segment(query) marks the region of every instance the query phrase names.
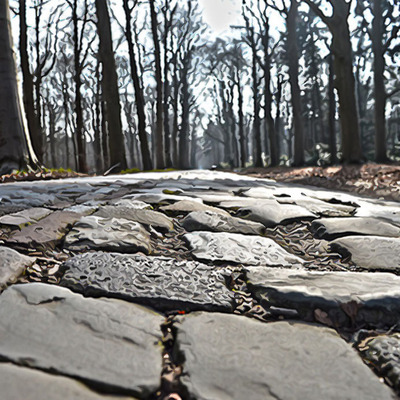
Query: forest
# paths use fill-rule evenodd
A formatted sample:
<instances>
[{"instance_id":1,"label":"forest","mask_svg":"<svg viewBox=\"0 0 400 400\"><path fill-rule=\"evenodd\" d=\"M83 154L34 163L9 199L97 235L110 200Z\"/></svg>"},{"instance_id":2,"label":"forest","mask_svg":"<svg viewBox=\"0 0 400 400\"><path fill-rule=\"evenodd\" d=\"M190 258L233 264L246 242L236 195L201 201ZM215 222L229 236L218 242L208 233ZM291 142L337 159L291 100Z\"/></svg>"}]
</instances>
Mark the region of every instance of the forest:
<instances>
[{"instance_id":1,"label":"forest","mask_svg":"<svg viewBox=\"0 0 400 400\"><path fill-rule=\"evenodd\" d=\"M400 0L242 0L240 19L224 34L216 35L203 18L203 0L0 0L0 172L5 173L30 167L67 168L84 173L105 173L111 171L135 170L208 168L218 166L227 168L344 164L360 163L371 160L381 163L400 161Z\"/></svg>"}]
</instances>

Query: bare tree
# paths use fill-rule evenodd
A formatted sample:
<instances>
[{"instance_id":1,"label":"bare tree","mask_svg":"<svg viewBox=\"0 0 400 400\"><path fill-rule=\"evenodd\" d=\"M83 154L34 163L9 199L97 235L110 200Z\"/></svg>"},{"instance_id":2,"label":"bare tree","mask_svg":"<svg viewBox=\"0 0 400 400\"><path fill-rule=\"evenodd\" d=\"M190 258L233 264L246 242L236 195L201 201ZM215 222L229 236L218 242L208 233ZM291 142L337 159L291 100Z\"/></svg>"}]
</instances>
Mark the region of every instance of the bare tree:
<instances>
[{"instance_id":1,"label":"bare tree","mask_svg":"<svg viewBox=\"0 0 400 400\"><path fill-rule=\"evenodd\" d=\"M332 39L331 50L334 56L334 67L336 79L335 83L338 92L339 100L339 112L341 125L342 145L342 161L346 163L357 163L361 162L362 156L359 131L359 125L356 100L355 95L355 81L353 73L353 57L348 20L350 13L351 5L351 1L343 0L328 0L332 7L333 11L332 16L327 16L317 4L311 0L301 0L307 3L314 12L328 27L332 35Z\"/></svg>"},{"instance_id":2,"label":"bare tree","mask_svg":"<svg viewBox=\"0 0 400 400\"><path fill-rule=\"evenodd\" d=\"M156 168L160 169L165 168L164 157L164 135L163 112L164 114L163 105L163 83L162 79L161 56L160 42L158 34L158 22L157 13L155 9L155 0L149 0L151 21L151 28L154 45L155 75L157 92L156 107L156 116L155 139L155 148Z\"/></svg>"},{"instance_id":3,"label":"bare tree","mask_svg":"<svg viewBox=\"0 0 400 400\"><path fill-rule=\"evenodd\" d=\"M11 26L8 0L0 1L0 93L4 94L0 98L0 174L9 173L14 169L22 169L26 168L30 165L37 165L38 161L32 147L30 142L29 133L24 124L22 106L19 97L18 91L16 67L11 30Z\"/></svg>"},{"instance_id":4,"label":"bare tree","mask_svg":"<svg viewBox=\"0 0 400 400\"><path fill-rule=\"evenodd\" d=\"M146 129L146 120L144 98L142 85L139 76L136 53L133 42L131 20L132 22L132 13L133 9L137 4L136 0L130 9L128 0L123 0L123 6L125 14L126 24L125 32L129 51L131 75L134 87L134 91L136 106L136 110L138 121L138 133L140 142L143 164L143 168L150 171L153 167L148 144Z\"/></svg>"},{"instance_id":5,"label":"bare tree","mask_svg":"<svg viewBox=\"0 0 400 400\"><path fill-rule=\"evenodd\" d=\"M106 0L96 0L97 28L100 42L99 49L100 59L103 67L102 72L103 76L102 85L103 92L106 108L106 116L109 134L110 166L116 170L120 170L127 169L124 140L122 131L121 114L121 109L118 90L118 79L116 71L111 32L110 17Z\"/></svg>"}]
</instances>

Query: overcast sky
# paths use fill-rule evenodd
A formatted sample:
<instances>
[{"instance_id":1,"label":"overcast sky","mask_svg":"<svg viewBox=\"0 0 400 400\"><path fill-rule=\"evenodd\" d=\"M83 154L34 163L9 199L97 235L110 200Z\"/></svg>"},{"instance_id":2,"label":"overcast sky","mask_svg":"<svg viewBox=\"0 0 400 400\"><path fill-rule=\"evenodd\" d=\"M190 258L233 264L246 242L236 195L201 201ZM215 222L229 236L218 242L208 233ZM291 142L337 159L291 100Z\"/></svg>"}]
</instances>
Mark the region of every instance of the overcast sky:
<instances>
[{"instance_id":1,"label":"overcast sky","mask_svg":"<svg viewBox=\"0 0 400 400\"><path fill-rule=\"evenodd\" d=\"M225 30L229 29L230 25L237 23L240 17L241 7L241 0L200 0L200 2L204 8L204 19L217 34Z\"/></svg>"}]
</instances>

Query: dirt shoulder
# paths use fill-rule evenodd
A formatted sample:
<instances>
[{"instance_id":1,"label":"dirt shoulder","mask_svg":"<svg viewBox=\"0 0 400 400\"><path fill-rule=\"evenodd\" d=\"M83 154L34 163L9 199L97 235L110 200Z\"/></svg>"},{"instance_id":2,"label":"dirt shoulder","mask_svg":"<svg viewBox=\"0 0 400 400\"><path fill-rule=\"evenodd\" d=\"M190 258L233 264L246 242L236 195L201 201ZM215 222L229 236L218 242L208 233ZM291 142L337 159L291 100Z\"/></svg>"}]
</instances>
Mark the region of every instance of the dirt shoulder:
<instances>
[{"instance_id":1,"label":"dirt shoulder","mask_svg":"<svg viewBox=\"0 0 400 400\"><path fill-rule=\"evenodd\" d=\"M240 172L242 174L262 178L267 178L282 182L314 186L328 189L345 191L375 198L382 198L386 200L400 201L400 166L383 164L368 163L361 165L335 166L329 167L305 167L301 168L287 167L265 168L249 168Z\"/></svg>"}]
</instances>

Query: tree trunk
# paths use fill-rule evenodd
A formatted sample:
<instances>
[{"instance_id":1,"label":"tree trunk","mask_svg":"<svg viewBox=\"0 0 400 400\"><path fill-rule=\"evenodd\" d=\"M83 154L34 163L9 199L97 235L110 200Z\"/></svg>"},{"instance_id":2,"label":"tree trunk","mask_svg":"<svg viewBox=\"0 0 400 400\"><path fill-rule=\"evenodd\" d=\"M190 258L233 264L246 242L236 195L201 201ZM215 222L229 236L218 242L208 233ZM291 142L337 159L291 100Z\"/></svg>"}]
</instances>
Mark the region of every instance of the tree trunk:
<instances>
[{"instance_id":1,"label":"tree trunk","mask_svg":"<svg viewBox=\"0 0 400 400\"><path fill-rule=\"evenodd\" d=\"M107 4L107 0L96 0L97 26L100 44L99 43L100 57L103 67L103 79L102 79L104 99L107 105L106 110L106 114L109 136L110 162L110 167L115 167L114 171L119 171L127 168L126 160L124 140L121 121L121 108L119 100L118 85L118 79L116 71L112 42L111 28L108 8Z\"/></svg>"},{"instance_id":2,"label":"tree trunk","mask_svg":"<svg viewBox=\"0 0 400 400\"><path fill-rule=\"evenodd\" d=\"M34 89L33 77L30 71L29 64L29 59L27 47L28 47L27 29L26 18L26 0L19 0L20 8L20 41L19 46L21 66L23 81L23 94L24 106L29 130L32 140L32 146L38 158L39 162L43 162L42 158L43 154L43 140L39 122L35 110L35 104L33 95Z\"/></svg>"},{"instance_id":3,"label":"tree trunk","mask_svg":"<svg viewBox=\"0 0 400 400\"><path fill-rule=\"evenodd\" d=\"M29 134L24 125L22 106L19 98L17 80L17 74L13 46L8 0L4 0L0 2L0 92L2 95L0 97L0 174L10 173L15 169L24 169L31 165L38 165L38 161L35 154L30 141Z\"/></svg>"},{"instance_id":4,"label":"tree trunk","mask_svg":"<svg viewBox=\"0 0 400 400\"><path fill-rule=\"evenodd\" d=\"M269 32L269 22L267 18L267 23L265 27L265 31L262 39L264 54L264 63L263 67L264 71L264 94L265 108L264 106L265 113L267 133L266 138L266 143L269 142L270 154L270 166L274 166L278 165L279 161L279 156L277 146L277 140L275 128L275 124L271 114L272 106L271 79L271 61L269 51L269 43L270 39Z\"/></svg>"},{"instance_id":5,"label":"tree trunk","mask_svg":"<svg viewBox=\"0 0 400 400\"><path fill-rule=\"evenodd\" d=\"M86 143L84 133L84 128L82 104L81 85L82 87L81 78L80 48L78 30L79 21L77 13L78 7L77 0L74 0L72 6L73 37L74 53L74 73L75 95L75 103L76 125L75 133L77 146L78 166L79 172L87 173L88 171L86 156Z\"/></svg>"},{"instance_id":6,"label":"tree trunk","mask_svg":"<svg viewBox=\"0 0 400 400\"><path fill-rule=\"evenodd\" d=\"M328 94L328 102L329 112L328 117L329 139L330 161L331 164L336 164L338 161L337 156L336 133L335 125L336 125L335 121L336 109L336 102L334 90L334 79L333 60L333 56L331 53L329 56L329 71Z\"/></svg>"},{"instance_id":7,"label":"tree trunk","mask_svg":"<svg viewBox=\"0 0 400 400\"><path fill-rule=\"evenodd\" d=\"M150 0L151 27L154 44L155 70L155 75L157 91L156 110L156 121L155 140L156 168L161 169L165 168L164 157L164 148L163 125L163 84L162 80L161 57L160 45L157 31L158 25L157 16L154 4L154 0Z\"/></svg>"},{"instance_id":8,"label":"tree trunk","mask_svg":"<svg viewBox=\"0 0 400 400\"><path fill-rule=\"evenodd\" d=\"M190 169L189 148L189 137L188 139L189 131L189 93L188 76L188 72L191 58L190 51L186 56L183 62L182 75L182 92L181 107L182 111L181 120L181 127L179 131L179 169Z\"/></svg>"},{"instance_id":9,"label":"tree trunk","mask_svg":"<svg viewBox=\"0 0 400 400\"><path fill-rule=\"evenodd\" d=\"M347 24L346 23L347 32L337 33L333 34L332 49L334 56L334 66L336 78L336 87L338 91L339 101L339 111L342 135L342 158L344 163L357 163L361 162L361 150L359 134L359 129L357 109L355 95L355 82L353 72L350 37ZM343 40L346 34L348 41Z\"/></svg>"},{"instance_id":10,"label":"tree trunk","mask_svg":"<svg viewBox=\"0 0 400 400\"><path fill-rule=\"evenodd\" d=\"M304 0L309 6L323 21L328 27L332 35L332 39L331 50L334 56L334 67L336 78L336 86L339 98L339 111L341 127L342 147L342 161L345 163L360 163L362 158L359 129L359 123L357 111L357 106L355 94L355 81L353 73L353 57L348 20L350 12L351 3L344 0L330 0L333 7L333 15L328 18L312 0Z\"/></svg>"},{"instance_id":11,"label":"tree trunk","mask_svg":"<svg viewBox=\"0 0 400 400\"><path fill-rule=\"evenodd\" d=\"M384 48L382 43L384 22L383 19L382 0L373 0L372 5L373 18L372 25L372 46L374 58L374 98L375 102L374 106L375 120L375 161L379 163L388 162L386 144L386 120L385 116L386 102L386 90L384 80L385 65L384 54Z\"/></svg>"},{"instance_id":12,"label":"tree trunk","mask_svg":"<svg viewBox=\"0 0 400 400\"><path fill-rule=\"evenodd\" d=\"M291 91L291 101L293 113L294 139L294 155L293 166L299 166L304 165L304 131L301 102L301 93L298 80L299 71L298 54L296 29L298 14L298 5L297 0L292 0L290 10L288 11L286 23L287 33L287 53L289 78Z\"/></svg>"},{"instance_id":13,"label":"tree trunk","mask_svg":"<svg viewBox=\"0 0 400 400\"><path fill-rule=\"evenodd\" d=\"M164 54L164 89L163 94L164 130L164 134L165 168L172 168L171 145L170 129L169 110L169 95L170 93L169 78L168 74L169 70L168 47L168 39L170 28L172 25L172 17L168 21L167 14L170 5L169 0L166 0L165 4L164 23L164 36L163 40Z\"/></svg>"},{"instance_id":14,"label":"tree trunk","mask_svg":"<svg viewBox=\"0 0 400 400\"><path fill-rule=\"evenodd\" d=\"M136 56L133 44L131 22L131 12L128 5L128 0L124 0L123 5L125 13L126 23L126 27L125 32L127 40L130 60L131 75L134 87L135 95L136 109L138 121L138 134L140 142L144 170L152 170L153 167L149 149L148 138L147 140L146 123L145 108L143 90L140 81L137 64Z\"/></svg>"},{"instance_id":15,"label":"tree trunk","mask_svg":"<svg viewBox=\"0 0 400 400\"><path fill-rule=\"evenodd\" d=\"M254 36L254 29L250 27L250 40L252 52L252 70L253 92L253 131L253 156L254 158L253 163L255 167L262 167L263 165L261 154L261 132L259 110L258 87L257 64L256 51L256 46Z\"/></svg>"},{"instance_id":16,"label":"tree trunk","mask_svg":"<svg viewBox=\"0 0 400 400\"><path fill-rule=\"evenodd\" d=\"M237 102L238 108L238 120L239 118L238 125L239 138L240 150L240 164L241 168L245 168L246 164L247 155L246 148L246 141L244 133L244 127L243 104L243 96L240 77L240 73L237 68L237 80L238 98Z\"/></svg>"}]
</instances>

